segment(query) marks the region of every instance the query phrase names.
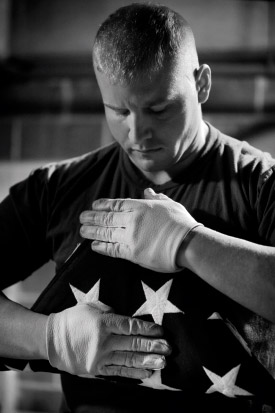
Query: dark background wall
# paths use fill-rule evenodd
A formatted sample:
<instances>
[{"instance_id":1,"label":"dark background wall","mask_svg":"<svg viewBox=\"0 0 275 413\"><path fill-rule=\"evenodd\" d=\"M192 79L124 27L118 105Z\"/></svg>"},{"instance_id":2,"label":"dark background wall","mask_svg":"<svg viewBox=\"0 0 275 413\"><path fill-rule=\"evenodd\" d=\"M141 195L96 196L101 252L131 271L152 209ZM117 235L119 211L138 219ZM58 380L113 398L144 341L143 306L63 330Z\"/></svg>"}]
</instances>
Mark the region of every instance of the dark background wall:
<instances>
[{"instance_id":1,"label":"dark background wall","mask_svg":"<svg viewBox=\"0 0 275 413\"><path fill-rule=\"evenodd\" d=\"M129 1L59 0L0 0L2 7L2 34L0 42L0 85L1 89L0 112L0 158L7 159L59 158L74 155L98 145L99 131L93 132L94 126L91 115L102 114L102 106L98 88L96 84L91 63L91 46L97 29L101 21L116 8L130 3ZM181 13L190 21L195 33L201 62L210 64L213 74L213 84L210 99L204 106L204 114L226 132L241 138L249 138L263 128L273 128L273 120L275 101L274 58L275 42L275 3L271 1L235 0L167 0L163 2Z\"/></svg>"},{"instance_id":2,"label":"dark background wall","mask_svg":"<svg viewBox=\"0 0 275 413\"><path fill-rule=\"evenodd\" d=\"M11 53L15 55L52 54L71 54L76 55L90 53L92 41L99 25L106 16L118 7L132 3L129 1L117 0L113 1L103 0L99 1L87 0L70 1L66 0L47 1L35 0L13 0L10 45ZM212 52L214 50L222 51L229 50L261 50L269 48L269 18L272 22L270 11L272 7L271 2L261 1L231 1L212 0L204 1L184 0L171 0L163 2L182 14L191 24L196 34L198 49Z\"/></svg>"}]
</instances>

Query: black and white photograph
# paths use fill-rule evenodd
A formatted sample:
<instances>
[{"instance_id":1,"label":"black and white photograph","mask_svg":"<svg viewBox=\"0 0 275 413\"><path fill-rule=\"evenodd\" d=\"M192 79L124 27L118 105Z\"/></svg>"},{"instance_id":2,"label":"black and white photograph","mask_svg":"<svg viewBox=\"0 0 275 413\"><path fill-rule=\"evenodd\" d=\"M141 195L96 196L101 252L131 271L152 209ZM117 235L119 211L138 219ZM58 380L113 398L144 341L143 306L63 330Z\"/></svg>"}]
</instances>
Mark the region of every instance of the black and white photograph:
<instances>
[{"instance_id":1,"label":"black and white photograph","mask_svg":"<svg viewBox=\"0 0 275 413\"><path fill-rule=\"evenodd\" d=\"M275 1L271 0L0 0L0 413L275 413Z\"/></svg>"}]
</instances>

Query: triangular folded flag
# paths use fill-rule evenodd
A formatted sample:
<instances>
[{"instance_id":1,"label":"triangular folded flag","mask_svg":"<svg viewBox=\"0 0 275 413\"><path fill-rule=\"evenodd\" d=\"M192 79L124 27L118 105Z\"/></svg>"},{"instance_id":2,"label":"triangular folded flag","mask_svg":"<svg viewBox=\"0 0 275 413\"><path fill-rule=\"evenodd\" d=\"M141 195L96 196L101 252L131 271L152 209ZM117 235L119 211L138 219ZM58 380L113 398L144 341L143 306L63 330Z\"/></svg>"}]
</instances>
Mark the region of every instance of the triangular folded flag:
<instances>
[{"instance_id":1,"label":"triangular folded flag","mask_svg":"<svg viewBox=\"0 0 275 413\"><path fill-rule=\"evenodd\" d=\"M170 274L158 273L141 267L126 260L110 258L96 253L91 250L90 242L84 241L69 258L40 296L32 308L33 311L48 314L61 311L80 302L91 303L104 311L110 309L116 313L153 321L163 326L166 338L173 348L171 356L167 357L167 365L163 370L155 371L151 377L144 381L112 377L111 380L127 385L148 387L158 390L167 390L173 392L184 392L200 396L219 393L228 398L240 398L260 400L264 404L275 405L275 381L249 349L232 325L221 317L219 309L221 297L219 293L188 270ZM1 358L2 368L12 369L57 372L46 360L15 360Z\"/></svg>"}]
</instances>

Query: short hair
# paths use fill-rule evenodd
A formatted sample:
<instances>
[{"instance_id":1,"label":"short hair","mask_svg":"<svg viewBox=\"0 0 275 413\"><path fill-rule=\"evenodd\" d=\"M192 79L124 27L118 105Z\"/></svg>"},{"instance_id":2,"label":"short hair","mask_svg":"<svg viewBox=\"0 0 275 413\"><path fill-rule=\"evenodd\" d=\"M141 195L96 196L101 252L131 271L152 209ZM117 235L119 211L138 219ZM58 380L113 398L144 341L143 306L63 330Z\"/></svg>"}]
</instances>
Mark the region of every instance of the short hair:
<instances>
[{"instance_id":1,"label":"short hair","mask_svg":"<svg viewBox=\"0 0 275 413\"><path fill-rule=\"evenodd\" d=\"M119 8L102 23L97 32L93 47L93 58L94 66L99 72L104 73L112 83L131 83L138 77L146 76L150 77L156 73L168 62L172 61L177 58L179 54L183 55L187 70L191 68L192 72L198 65L198 58L193 33L188 23L181 15L167 7L162 5L147 3L133 3L133 4Z\"/></svg>"}]
</instances>

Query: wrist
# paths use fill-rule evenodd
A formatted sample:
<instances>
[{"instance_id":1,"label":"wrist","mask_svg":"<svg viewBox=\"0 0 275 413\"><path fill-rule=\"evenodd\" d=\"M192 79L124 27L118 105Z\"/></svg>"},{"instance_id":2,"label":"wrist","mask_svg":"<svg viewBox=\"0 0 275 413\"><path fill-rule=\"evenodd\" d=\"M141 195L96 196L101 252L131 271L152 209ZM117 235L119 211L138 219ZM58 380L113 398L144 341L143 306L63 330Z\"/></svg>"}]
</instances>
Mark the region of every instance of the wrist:
<instances>
[{"instance_id":1,"label":"wrist","mask_svg":"<svg viewBox=\"0 0 275 413\"><path fill-rule=\"evenodd\" d=\"M46 338L46 331L48 316L47 316L40 314L36 321L36 334L38 338L36 342L37 346L36 347L37 359L48 359L47 352L47 346L45 336Z\"/></svg>"},{"instance_id":2,"label":"wrist","mask_svg":"<svg viewBox=\"0 0 275 413\"><path fill-rule=\"evenodd\" d=\"M176 264L179 269L185 268L189 268L190 264L189 262L190 260L190 255L192 255L192 241L196 238L200 236L200 235L205 229L204 225L200 223L196 223L198 224L191 229L190 229L183 239L178 249L176 256L176 261L175 259Z\"/></svg>"},{"instance_id":3,"label":"wrist","mask_svg":"<svg viewBox=\"0 0 275 413\"><path fill-rule=\"evenodd\" d=\"M34 313L29 313L28 318L29 316L29 328L26 329L25 334L25 349L28 355L28 359L47 359L47 352L45 336L46 336L46 326L48 317L42 314ZM27 319L25 324L27 326Z\"/></svg>"}]
</instances>

